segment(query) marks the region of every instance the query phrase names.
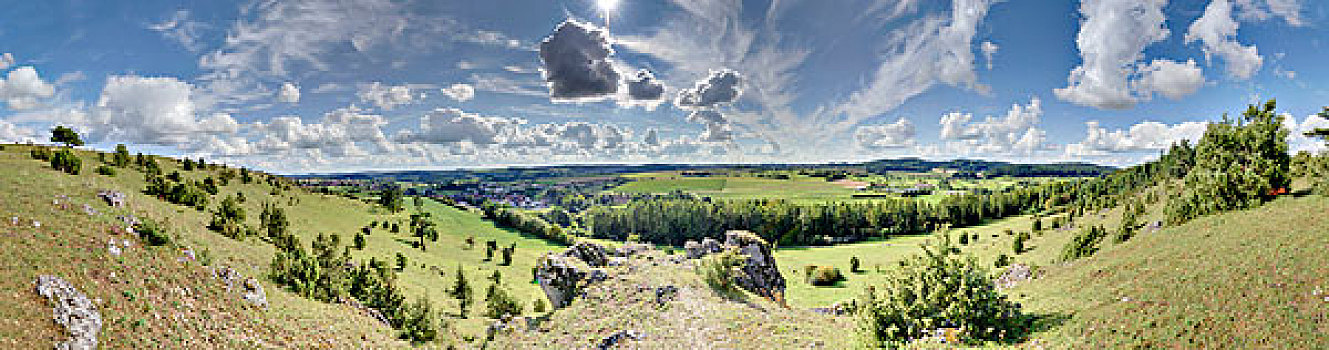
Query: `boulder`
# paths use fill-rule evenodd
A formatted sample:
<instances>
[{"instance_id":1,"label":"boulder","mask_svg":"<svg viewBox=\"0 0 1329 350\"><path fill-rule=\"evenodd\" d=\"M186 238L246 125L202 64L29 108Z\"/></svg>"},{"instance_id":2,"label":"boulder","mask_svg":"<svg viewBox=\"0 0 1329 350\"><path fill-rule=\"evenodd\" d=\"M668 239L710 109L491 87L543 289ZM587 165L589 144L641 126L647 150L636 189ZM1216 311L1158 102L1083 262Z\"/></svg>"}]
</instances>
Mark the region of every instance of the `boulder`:
<instances>
[{"instance_id":1,"label":"boulder","mask_svg":"<svg viewBox=\"0 0 1329 350\"><path fill-rule=\"evenodd\" d=\"M1033 278L1033 271L1029 266L1022 264L1013 264L1006 269L1004 272L993 281L999 289L1007 289L1013 287L1019 283Z\"/></svg>"},{"instance_id":2,"label":"boulder","mask_svg":"<svg viewBox=\"0 0 1329 350\"><path fill-rule=\"evenodd\" d=\"M70 338L64 342L57 344L56 349L97 349L97 337L102 326L102 321L100 315L92 301L76 289L68 282L56 276L40 275L36 281L36 291L54 304L53 311L53 320L65 328Z\"/></svg>"},{"instance_id":3,"label":"boulder","mask_svg":"<svg viewBox=\"0 0 1329 350\"><path fill-rule=\"evenodd\" d=\"M701 244L695 241L689 240L684 245L684 249L686 253L686 257L689 259L696 259L700 258L706 254L703 252Z\"/></svg>"},{"instance_id":4,"label":"boulder","mask_svg":"<svg viewBox=\"0 0 1329 350\"><path fill-rule=\"evenodd\" d=\"M727 231L725 245L730 249L734 249L740 254L746 257L740 273L734 277L735 284L754 293L773 300L778 300L782 298L786 287L786 282L779 270L773 257L771 245L751 231Z\"/></svg>"},{"instance_id":5,"label":"boulder","mask_svg":"<svg viewBox=\"0 0 1329 350\"><path fill-rule=\"evenodd\" d=\"M613 347L617 344L627 339L640 340L644 335L639 332L631 330L620 330L607 337L603 338L597 348L601 350L609 349Z\"/></svg>"},{"instance_id":6,"label":"boulder","mask_svg":"<svg viewBox=\"0 0 1329 350\"><path fill-rule=\"evenodd\" d=\"M123 207L126 197L122 192L109 190L102 190L98 192L98 197L102 199L109 205L113 207Z\"/></svg>"},{"instance_id":7,"label":"boulder","mask_svg":"<svg viewBox=\"0 0 1329 350\"><path fill-rule=\"evenodd\" d=\"M724 248L720 242L714 239L710 238L704 238L701 242L701 247L703 252L703 256L706 255L723 252Z\"/></svg>"},{"instance_id":8,"label":"boulder","mask_svg":"<svg viewBox=\"0 0 1329 350\"><path fill-rule=\"evenodd\" d=\"M264 290L258 280L252 277L245 279L243 286L245 287L241 295L243 299L253 304L265 308L269 307Z\"/></svg>"},{"instance_id":9,"label":"boulder","mask_svg":"<svg viewBox=\"0 0 1329 350\"><path fill-rule=\"evenodd\" d=\"M576 258L584 262L593 267L603 267L608 265L606 250L603 246L587 242L579 242L562 253L563 256Z\"/></svg>"}]
</instances>

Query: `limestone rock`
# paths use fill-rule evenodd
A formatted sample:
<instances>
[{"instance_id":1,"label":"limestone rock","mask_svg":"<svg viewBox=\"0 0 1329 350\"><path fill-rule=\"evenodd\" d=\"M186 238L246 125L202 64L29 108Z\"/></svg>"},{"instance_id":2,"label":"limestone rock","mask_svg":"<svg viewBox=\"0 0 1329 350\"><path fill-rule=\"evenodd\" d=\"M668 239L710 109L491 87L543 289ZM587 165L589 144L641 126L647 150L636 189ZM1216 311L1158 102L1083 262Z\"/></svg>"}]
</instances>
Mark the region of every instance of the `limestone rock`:
<instances>
[{"instance_id":1,"label":"limestone rock","mask_svg":"<svg viewBox=\"0 0 1329 350\"><path fill-rule=\"evenodd\" d=\"M695 241L689 240L684 245L684 249L686 253L686 257L689 259L697 259L702 257L706 254L703 252L701 244Z\"/></svg>"},{"instance_id":2,"label":"limestone rock","mask_svg":"<svg viewBox=\"0 0 1329 350\"><path fill-rule=\"evenodd\" d=\"M264 290L258 280L252 277L249 278L243 283L244 289L241 294L243 299L251 303L264 308L268 308L268 303L266 299L266 295Z\"/></svg>"},{"instance_id":3,"label":"limestone rock","mask_svg":"<svg viewBox=\"0 0 1329 350\"><path fill-rule=\"evenodd\" d=\"M607 260L606 249L602 246L593 243L585 242L579 242L565 251L562 255L568 257L574 257L584 262L593 267L602 267L607 266L608 262Z\"/></svg>"},{"instance_id":4,"label":"limestone rock","mask_svg":"<svg viewBox=\"0 0 1329 350\"><path fill-rule=\"evenodd\" d=\"M537 281L545 293L553 308L561 308L569 304L580 290L582 280L588 273L579 267L569 257L549 255L542 258L536 266L535 275Z\"/></svg>"},{"instance_id":5,"label":"limestone rock","mask_svg":"<svg viewBox=\"0 0 1329 350\"><path fill-rule=\"evenodd\" d=\"M121 207L124 205L126 197L122 192L109 190L102 190L98 192L98 197L102 199L109 205L113 207Z\"/></svg>"},{"instance_id":6,"label":"limestone rock","mask_svg":"<svg viewBox=\"0 0 1329 350\"><path fill-rule=\"evenodd\" d=\"M65 328L70 335L68 340L57 345L56 349L97 349L97 337L102 326L101 316L90 299L76 289L68 282L56 276L40 275L36 281L36 291L54 304L53 311L53 319Z\"/></svg>"},{"instance_id":7,"label":"limestone rock","mask_svg":"<svg viewBox=\"0 0 1329 350\"><path fill-rule=\"evenodd\" d=\"M704 255L706 255L723 252L724 248L719 241L708 237L709 238L704 238L701 242L701 247Z\"/></svg>"},{"instance_id":8,"label":"limestone rock","mask_svg":"<svg viewBox=\"0 0 1329 350\"><path fill-rule=\"evenodd\" d=\"M647 244L639 243L627 243L615 250L615 254L621 257L630 257L634 255L648 251L653 249L651 245Z\"/></svg>"},{"instance_id":9,"label":"limestone rock","mask_svg":"<svg viewBox=\"0 0 1329 350\"><path fill-rule=\"evenodd\" d=\"M1033 278L1033 271L1029 266L1022 264L1014 264L1009 267L999 276L994 281L994 282L998 288L1004 289L1013 287L1019 283Z\"/></svg>"},{"instance_id":10,"label":"limestone rock","mask_svg":"<svg viewBox=\"0 0 1329 350\"><path fill-rule=\"evenodd\" d=\"M745 256L746 259L740 273L734 279L735 284L754 293L773 300L782 299L786 286L786 282L779 270L772 253L771 245L754 233L747 231L727 231L726 236L726 246Z\"/></svg>"}]
</instances>

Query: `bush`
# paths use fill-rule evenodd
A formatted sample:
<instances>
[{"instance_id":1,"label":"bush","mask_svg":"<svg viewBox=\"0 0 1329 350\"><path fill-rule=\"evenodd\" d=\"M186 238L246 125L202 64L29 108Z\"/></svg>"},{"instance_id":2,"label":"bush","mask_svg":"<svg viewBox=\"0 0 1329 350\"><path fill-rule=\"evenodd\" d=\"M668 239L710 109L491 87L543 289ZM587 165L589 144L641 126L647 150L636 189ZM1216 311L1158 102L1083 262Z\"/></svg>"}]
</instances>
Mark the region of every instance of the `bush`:
<instances>
[{"instance_id":1,"label":"bush","mask_svg":"<svg viewBox=\"0 0 1329 350\"><path fill-rule=\"evenodd\" d=\"M440 328L437 316L428 299L422 296L412 305L405 307L407 316L403 317L399 327L401 331L400 338L409 340L417 344L432 341L436 339L439 333Z\"/></svg>"},{"instance_id":2,"label":"bush","mask_svg":"<svg viewBox=\"0 0 1329 350\"><path fill-rule=\"evenodd\" d=\"M462 267L458 265L453 285L448 291L449 295L458 300L459 310L459 316L466 319L467 311L472 301L472 291L466 278Z\"/></svg>"},{"instance_id":3,"label":"bush","mask_svg":"<svg viewBox=\"0 0 1329 350\"><path fill-rule=\"evenodd\" d=\"M890 273L881 290L869 290L861 301L858 315L861 335L866 347L877 348L922 337L939 328L959 328L963 340L968 342L1018 339L1029 331L1029 318L1023 315L1018 304L1008 301L1005 296L998 292L986 269L980 268L972 257L956 255L948 237L935 245L923 247L923 253L911 256L900 262L900 268Z\"/></svg>"},{"instance_id":4,"label":"bush","mask_svg":"<svg viewBox=\"0 0 1329 350\"><path fill-rule=\"evenodd\" d=\"M851 272L856 273L862 272L861 267L861 262L858 257L854 256L850 258L850 268Z\"/></svg>"},{"instance_id":5,"label":"bush","mask_svg":"<svg viewBox=\"0 0 1329 350\"><path fill-rule=\"evenodd\" d=\"M543 298L538 297L534 300L532 308L534 312L539 313L544 313L547 309L547 304Z\"/></svg>"},{"instance_id":6,"label":"bush","mask_svg":"<svg viewBox=\"0 0 1329 350\"><path fill-rule=\"evenodd\" d=\"M104 165L99 165L95 170L96 174L107 176L115 176L116 172L114 168Z\"/></svg>"},{"instance_id":7,"label":"bush","mask_svg":"<svg viewBox=\"0 0 1329 350\"><path fill-rule=\"evenodd\" d=\"M734 281L739 269L744 265L745 257L732 250L726 250L722 252L703 257L697 267L698 272L709 287L724 296L736 296L740 294L737 286Z\"/></svg>"},{"instance_id":8,"label":"bush","mask_svg":"<svg viewBox=\"0 0 1329 350\"><path fill-rule=\"evenodd\" d=\"M160 246L168 244L172 241L170 235L154 221L144 218L135 226L135 230L146 245L155 246Z\"/></svg>"},{"instance_id":9,"label":"bush","mask_svg":"<svg viewBox=\"0 0 1329 350\"><path fill-rule=\"evenodd\" d=\"M1226 211L1255 207L1281 193L1285 193L1291 181L1287 137L1289 133L1283 126L1283 117L1275 113L1275 100L1270 100L1261 108L1252 104L1237 122L1226 119L1222 122L1210 124L1195 148L1195 164L1184 179L1186 192L1169 202L1167 213L1169 224L1179 224L1200 216Z\"/></svg>"},{"instance_id":10,"label":"bush","mask_svg":"<svg viewBox=\"0 0 1329 350\"><path fill-rule=\"evenodd\" d=\"M1018 255L1023 253L1026 249L1026 242L1031 238L1030 233L1026 232L1019 232L1015 238L1012 242L1012 246L1014 254Z\"/></svg>"},{"instance_id":11,"label":"bush","mask_svg":"<svg viewBox=\"0 0 1329 350\"><path fill-rule=\"evenodd\" d=\"M510 266L512 262L512 257L515 251L516 246L515 242L509 246L501 249L500 254L501 259L499 265L504 266Z\"/></svg>"},{"instance_id":12,"label":"bush","mask_svg":"<svg viewBox=\"0 0 1329 350\"><path fill-rule=\"evenodd\" d=\"M485 316L489 318L498 319L502 318L506 315L517 316L521 315L523 311L523 307L521 303L509 295L507 291L496 283L491 285L487 292L486 301L487 308Z\"/></svg>"},{"instance_id":13,"label":"bush","mask_svg":"<svg viewBox=\"0 0 1329 350\"><path fill-rule=\"evenodd\" d=\"M238 204L238 200L234 197L227 197L221 201L218 208L213 212L213 216L208 228L230 238L237 239L241 239L250 232L244 226L246 215L244 208Z\"/></svg>"},{"instance_id":14,"label":"bush","mask_svg":"<svg viewBox=\"0 0 1329 350\"><path fill-rule=\"evenodd\" d=\"M357 233L353 239L353 245L356 250L363 250L366 246L366 242L365 237L362 233Z\"/></svg>"},{"instance_id":15,"label":"bush","mask_svg":"<svg viewBox=\"0 0 1329 350\"><path fill-rule=\"evenodd\" d=\"M39 146L33 148L30 152L31 158L38 160L44 161L48 161L52 156L52 152L48 148Z\"/></svg>"},{"instance_id":16,"label":"bush","mask_svg":"<svg viewBox=\"0 0 1329 350\"><path fill-rule=\"evenodd\" d=\"M51 165L54 169L73 175L79 174L81 169L81 159L68 149L62 149L51 155L50 160Z\"/></svg>"},{"instance_id":17,"label":"bush","mask_svg":"<svg viewBox=\"0 0 1329 350\"><path fill-rule=\"evenodd\" d=\"M1064 246L1060 257L1061 261L1067 261L1090 256L1098 251L1100 242L1107 236L1107 230L1100 226L1092 226L1086 230L1082 231L1074 236L1071 241Z\"/></svg>"},{"instance_id":18,"label":"bush","mask_svg":"<svg viewBox=\"0 0 1329 350\"><path fill-rule=\"evenodd\" d=\"M1011 264L1011 257L1003 253L998 255L994 261L994 267L999 268L1005 267Z\"/></svg>"},{"instance_id":19,"label":"bush","mask_svg":"<svg viewBox=\"0 0 1329 350\"><path fill-rule=\"evenodd\" d=\"M846 279L837 268L829 266L816 266L809 268L805 268L805 277L808 283L815 286L831 286Z\"/></svg>"}]
</instances>

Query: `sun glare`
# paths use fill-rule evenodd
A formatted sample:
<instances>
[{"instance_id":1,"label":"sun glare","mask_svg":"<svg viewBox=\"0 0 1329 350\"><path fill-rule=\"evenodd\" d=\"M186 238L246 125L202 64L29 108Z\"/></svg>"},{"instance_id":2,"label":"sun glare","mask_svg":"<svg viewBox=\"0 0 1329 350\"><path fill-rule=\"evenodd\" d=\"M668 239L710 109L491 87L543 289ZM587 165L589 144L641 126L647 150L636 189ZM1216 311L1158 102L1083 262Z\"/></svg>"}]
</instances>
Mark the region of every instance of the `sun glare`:
<instances>
[{"instance_id":1,"label":"sun glare","mask_svg":"<svg viewBox=\"0 0 1329 350\"><path fill-rule=\"evenodd\" d=\"M606 15L607 15L615 10L619 4L619 0L595 0L597 7Z\"/></svg>"}]
</instances>

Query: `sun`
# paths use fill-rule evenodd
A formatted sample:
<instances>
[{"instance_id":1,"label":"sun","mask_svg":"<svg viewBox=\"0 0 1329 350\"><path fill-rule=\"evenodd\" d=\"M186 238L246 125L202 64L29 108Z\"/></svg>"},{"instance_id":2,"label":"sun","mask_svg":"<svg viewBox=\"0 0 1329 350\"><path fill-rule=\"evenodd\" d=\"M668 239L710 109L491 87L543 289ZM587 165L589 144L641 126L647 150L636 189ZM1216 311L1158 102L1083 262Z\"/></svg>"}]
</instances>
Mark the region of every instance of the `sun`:
<instances>
[{"instance_id":1,"label":"sun","mask_svg":"<svg viewBox=\"0 0 1329 350\"><path fill-rule=\"evenodd\" d=\"M595 0L597 7L606 15L612 12L616 9L619 4L619 0Z\"/></svg>"}]
</instances>

